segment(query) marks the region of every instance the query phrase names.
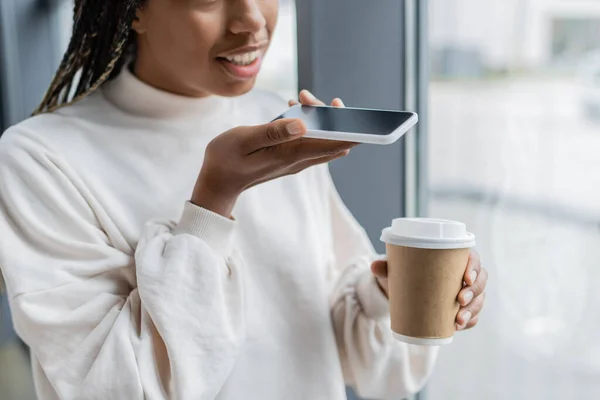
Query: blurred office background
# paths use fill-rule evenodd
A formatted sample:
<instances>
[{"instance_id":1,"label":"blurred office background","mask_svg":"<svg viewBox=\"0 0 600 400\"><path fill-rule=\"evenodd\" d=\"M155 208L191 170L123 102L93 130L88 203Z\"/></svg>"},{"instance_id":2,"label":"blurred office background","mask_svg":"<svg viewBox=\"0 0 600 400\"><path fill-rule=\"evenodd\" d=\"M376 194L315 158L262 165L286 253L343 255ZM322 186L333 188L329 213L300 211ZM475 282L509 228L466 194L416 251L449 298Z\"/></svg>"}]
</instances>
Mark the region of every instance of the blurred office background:
<instances>
[{"instance_id":1,"label":"blurred office background","mask_svg":"<svg viewBox=\"0 0 600 400\"><path fill-rule=\"evenodd\" d=\"M491 275L486 311L477 330L458 336L455 344L444 349L428 391L428 399L600 399L600 191L600 2L596 0L429 0L429 21L431 73L428 143L429 213L434 216L463 219L478 236L479 249Z\"/></svg>"},{"instance_id":2,"label":"blurred office background","mask_svg":"<svg viewBox=\"0 0 600 400\"><path fill-rule=\"evenodd\" d=\"M348 105L413 109L421 112L422 122L404 141L388 148L363 147L348 159L331 166L345 201L368 230L379 250L378 231L394 216L419 214L465 221L478 238L480 254L491 275L486 308L477 329L457 335L454 344L443 348L433 378L419 398L430 400L552 400L565 399L594 400L600 398L600 142L600 1L596 0L344 0L281 0L280 23L258 85L288 98L295 97L299 87L307 87L326 98L341 95ZM68 40L72 5L68 0L0 0L0 126L5 127L27 116L40 97ZM0 399L34 399L26 351L11 331L5 297L2 297L0 336Z\"/></svg>"}]
</instances>

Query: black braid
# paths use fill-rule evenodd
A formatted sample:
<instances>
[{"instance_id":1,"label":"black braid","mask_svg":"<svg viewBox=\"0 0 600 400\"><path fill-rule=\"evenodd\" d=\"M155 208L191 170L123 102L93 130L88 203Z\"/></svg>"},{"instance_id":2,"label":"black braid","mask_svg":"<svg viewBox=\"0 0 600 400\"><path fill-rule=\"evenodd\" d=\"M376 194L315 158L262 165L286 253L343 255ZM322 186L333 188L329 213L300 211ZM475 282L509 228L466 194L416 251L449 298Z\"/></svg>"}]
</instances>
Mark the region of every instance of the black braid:
<instances>
[{"instance_id":1,"label":"black braid","mask_svg":"<svg viewBox=\"0 0 600 400\"><path fill-rule=\"evenodd\" d=\"M84 98L97 89L105 82L115 77L123 67L129 55L135 53L135 35L131 33L131 26L136 17L136 12L143 4L145 0L75 0L72 36L67 50L52 82L43 100L34 113L52 112L60 108L78 101Z\"/></svg>"}]
</instances>

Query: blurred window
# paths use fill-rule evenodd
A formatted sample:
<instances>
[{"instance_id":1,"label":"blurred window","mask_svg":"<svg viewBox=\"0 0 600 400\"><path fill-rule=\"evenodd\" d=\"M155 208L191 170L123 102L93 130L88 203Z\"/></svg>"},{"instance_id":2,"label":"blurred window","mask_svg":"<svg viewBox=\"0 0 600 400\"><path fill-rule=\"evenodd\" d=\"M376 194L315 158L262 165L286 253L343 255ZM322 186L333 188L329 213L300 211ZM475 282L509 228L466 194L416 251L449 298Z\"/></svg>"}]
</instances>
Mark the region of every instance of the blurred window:
<instances>
[{"instance_id":1,"label":"blurred window","mask_svg":"<svg viewBox=\"0 0 600 400\"><path fill-rule=\"evenodd\" d=\"M523 399L533 400L600 399L600 312L600 96L600 1L534 0L431 0L429 25L431 58L429 157L430 216L464 220L477 236L479 250L490 275L487 305L477 329L457 336L454 345L444 348L428 391L427 400L465 399L486 400Z\"/></svg>"}]
</instances>

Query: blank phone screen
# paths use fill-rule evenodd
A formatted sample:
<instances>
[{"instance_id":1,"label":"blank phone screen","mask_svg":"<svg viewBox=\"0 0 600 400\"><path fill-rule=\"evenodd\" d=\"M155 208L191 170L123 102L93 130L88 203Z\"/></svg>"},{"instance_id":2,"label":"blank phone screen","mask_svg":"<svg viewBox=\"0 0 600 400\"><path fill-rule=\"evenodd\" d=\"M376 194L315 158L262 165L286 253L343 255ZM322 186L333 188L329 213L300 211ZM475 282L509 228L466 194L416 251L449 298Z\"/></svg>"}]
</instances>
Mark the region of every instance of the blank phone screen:
<instances>
[{"instance_id":1,"label":"blank phone screen","mask_svg":"<svg viewBox=\"0 0 600 400\"><path fill-rule=\"evenodd\" d=\"M295 118L302 119L307 126L308 130L315 130L341 132L376 135L389 135L398 128L409 120L414 114L409 112L397 111L345 108L325 107L297 106L290 109L276 119L289 118Z\"/></svg>"}]
</instances>

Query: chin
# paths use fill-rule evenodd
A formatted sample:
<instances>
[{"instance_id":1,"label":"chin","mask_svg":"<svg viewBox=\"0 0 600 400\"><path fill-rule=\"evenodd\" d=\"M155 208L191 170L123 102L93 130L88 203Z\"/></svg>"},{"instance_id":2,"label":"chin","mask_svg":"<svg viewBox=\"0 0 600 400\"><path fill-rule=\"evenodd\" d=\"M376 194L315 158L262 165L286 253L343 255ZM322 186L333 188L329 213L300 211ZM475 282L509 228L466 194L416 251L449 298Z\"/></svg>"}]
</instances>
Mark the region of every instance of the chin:
<instances>
[{"instance_id":1,"label":"chin","mask_svg":"<svg viewBox=\"0 0 600 400\"><path fill-rule=\"evenodd\" d=\"M241 82L229 83L225 84L215 91L214 94L225 97L235 97L243 95L251 91L254 87L256 82L256 78L250 80Z\"/></svg>"}]
</instances>

